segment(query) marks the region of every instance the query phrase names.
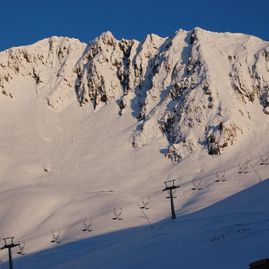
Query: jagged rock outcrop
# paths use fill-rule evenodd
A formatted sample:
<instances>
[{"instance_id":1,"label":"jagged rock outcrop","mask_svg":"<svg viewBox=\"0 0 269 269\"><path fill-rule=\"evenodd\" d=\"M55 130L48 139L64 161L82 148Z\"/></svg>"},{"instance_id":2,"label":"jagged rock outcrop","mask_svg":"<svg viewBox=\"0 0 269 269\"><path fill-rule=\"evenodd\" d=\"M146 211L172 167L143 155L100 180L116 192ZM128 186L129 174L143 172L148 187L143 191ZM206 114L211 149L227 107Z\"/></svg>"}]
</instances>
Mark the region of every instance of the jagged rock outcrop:
<instances>
[{"instance_id":1,"label":"jagged rock outcrop","mask_svg":"<svg viewBox=\"0 0 269 269\"><path fill-rule=\"evenodd\" d=\"M133 40L129 41L125 40L117 41L110 32L106 32L89 44L82 58L76 67L77 78L76 87L76 92L78 100L81 106L90 103L95 110L100 104L107 104L113 101L117 101L121 110L125 107L124 102L122 99L133 86L132 71L130 67L131 63L129 58L133 53L137 46L138 42Z\"/></svg>"},{"instance_id":2,"label":"jagged rock outcrop","mask_svg":"<svg viewBox=\"0 0 269 269\"><path fill-rule=\"evenodd\" d=\"M37 96L47 101L48 105L57 110L62 110L75 99L80 106L89 108L96 111L106 105L117 104L119 115L128 110L138 121L133 136L132 146L136 148L147 146L162 137L166 138L166 157L177 162L199 149L207 150L208 154L219 155L228 147L239 141L241 136L247 136L255 122L255 117L265 116L266 125L268 124L269 106L269 43L254 37L240 34L214 33L197 28L191 31L178 30L172 37L163 38L153 34L147 36L143 42L132 40L118 40L108 31L87 45L73 39L52 37L30 46L10 49L0 53L0 86L3 98L16 99L19 89L18 83L22 82L33 88Z\"/></svg>"},{"instance_id":3,"label":"jagged rock outcrop","mask_svg":"<svg viewBox=\"0 0 269 269\"><path fill-rule=\"evenodd\" d=\"M87 45L82 43L78 40L62 37L52 37L38 42L30 46L12 48L0 53L0 87L3 94L12 98L15 98L24 90L26 95L29 94L29 90L33 89L37 96L43 99L53 108L57 110L60 110L70 103L70 99L73 100L76 76L73 71L74 66L81 56ZM23 89L26 86L28 89Z\"/></svg>"}]
</instances>

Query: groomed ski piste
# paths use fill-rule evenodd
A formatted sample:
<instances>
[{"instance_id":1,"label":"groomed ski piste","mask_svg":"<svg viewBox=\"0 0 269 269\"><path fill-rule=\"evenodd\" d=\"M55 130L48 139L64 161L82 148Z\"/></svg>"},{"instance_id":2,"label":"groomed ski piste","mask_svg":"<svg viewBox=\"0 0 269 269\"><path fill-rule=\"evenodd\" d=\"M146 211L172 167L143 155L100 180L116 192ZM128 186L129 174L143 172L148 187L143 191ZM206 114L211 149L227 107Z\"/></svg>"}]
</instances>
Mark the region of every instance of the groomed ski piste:
<instances>
[{"instance_id":1,"label":"groomed ski piste","mask_svg":"<svg viewBox=\"0 0 269 269\"><path fill-rule=\"evenodd\" d=\"M191 269L198 268L247 268L250 262L268 257L267 244L269 235L268 188L269 157L268 124L268 104L269 60L267 52L268 43L255 37L239 34L208 32L198 28L191 31L180 30L173 37L165 38L149 35L143 43L136 41L118 41L108 32L87 45L73 39L52 37L29 46L14 48L0 53L0 85L3 91L0 97L1 125L0 144L0 178L1 182L0 205L0 237L14 236L16 242L21 242L21 248L13 249L14 268L162 268L182 266ZM174 194L174 200L177 218L171 221L170 202L164 189L166 180L174 180L179 187ZM3 269L7 266L8 257L6 249L0 252ZM27 254L22 256L15 253L21 250Z\"/></svg>"}]
</instances>

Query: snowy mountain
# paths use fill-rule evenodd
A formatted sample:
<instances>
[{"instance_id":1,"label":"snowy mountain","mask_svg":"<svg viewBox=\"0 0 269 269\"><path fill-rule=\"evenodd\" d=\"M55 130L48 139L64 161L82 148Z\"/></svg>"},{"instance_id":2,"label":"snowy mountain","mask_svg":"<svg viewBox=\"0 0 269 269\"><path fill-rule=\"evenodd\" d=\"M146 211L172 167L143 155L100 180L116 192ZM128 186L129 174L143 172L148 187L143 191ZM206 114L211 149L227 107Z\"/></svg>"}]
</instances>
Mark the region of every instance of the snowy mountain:
<instances>
[{"instance_id":1,"label":"snowy mountain","mask_svg":"<svg viewBox=\"0 0 269 269\"><path fill-rule=\"evenodd\" d=\"M151 223L162 225L162 220L169 215L169 204L162 191L164 181L175 178L180 186L175 203L178 217L191 218L193 213L263 180L268 178L269 143L267 139L269 127L269 43L258 38L242 34L215 33L196 28L190 31L179 30L173 36L164 38L150 33L143 42L132 40L118 40L108 31L87 44L67 37L52 37L28 46L8 49L0 53L0 111L2 115L0 119L0 177L1 181L0 206L0 233L2 237L13 236L26 242L27 250L30 254L51 247L51 237L59 237L67 252L73 251L73 245L68 243L86 238L81 228L93 227L88 240L98 240L100 235L124 229L132 235L132 228ZM103 244L118 244L115 238L101 236ZM150 227L133 228L144 239L143 231ZM154 237L166 232L166 228L154 230ZM30 257L31 263L27 267L36 267L39 262ZM70 265L66 264L64 268L72 268L75 261L71 259ZM95 268L101 268L98 264L98 254L95 258ZM180 233L180 227L176 224L175 232ZM150 205L150 210L145 210L145 203ZM124 264L124 268L134 268L130 265ZM93 256L86 256L85 263ZM47 268L55 268L50 263ZM82 268L85 264L76 263ZM124 221L118 221L121 215ZM170 235L163 240L170 240ZM155 263L151 268L158 268ZM144 209L139 207L143 203Z\"/></svg>"},{"instance_id":2,"label":"snowy mountain","mask_svg":"<svg viewBox=\"0 0 269 269\"><path fill-rule=\"evenodd\" d=\"M87 46L74 39L53 37L39 42L31 46L7 50L1 54L1 86L3 95L14 100L21 91L21 83L29 83L28 89L39 98L46 99L49 106L56 110L62 110L73 101L76 93L77 100L81 106L89 106L94 112L107 104L116 103L120 114L128 110L138 121L133 137L133 146L137 148L150 144L153 138L166 137L167 157L178 161L195 151L207 148L209 154L220 154L227 147L241 141L240 136L247 138L257 119L267 120L269 112L268 76L269 64L269 48L268 43L251 36L236 34L222 34L208 32L198 28L188 32L180 29L173 37L163 38L149 34L143 43L133 40L116 40L110 32L103 34Z\"/></svg>"}]
</instances>

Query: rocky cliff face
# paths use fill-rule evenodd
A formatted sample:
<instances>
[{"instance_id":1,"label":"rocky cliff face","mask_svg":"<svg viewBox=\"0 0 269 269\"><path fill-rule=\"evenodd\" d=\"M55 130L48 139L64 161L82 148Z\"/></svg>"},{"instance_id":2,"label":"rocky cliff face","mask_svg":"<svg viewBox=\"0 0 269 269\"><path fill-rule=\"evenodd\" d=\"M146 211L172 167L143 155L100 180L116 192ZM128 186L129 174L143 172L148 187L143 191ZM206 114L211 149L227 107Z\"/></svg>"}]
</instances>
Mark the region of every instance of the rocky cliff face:
<instances>
[{"instance_id":1,"label":"rocky cliff face","mask_svg":"<svg viewBox=\"0 0 269 269\"><path fill-rule=\"evenodd\" d=\"M263 118L263 122L268 126L269 118L269 43L254 37L240 34L214 33L197 28L191 31L178 30L172 37L163 38L151 33L142 43L135 40L116 40L110 32L106 32L87 45L75 39L53 37L29 46L10 49L0 53L0 81L1 99L5 98L11 102L18 95L32 91L39 98L43 98L49 106L56 110L62 110L72 102L76 102L81 106L97 111L106 105L117 104L119 117L125 112L130 113L138 120L133 136L132 144L135 149L154 143L154 139L165 137L167 144L166 157L176 162L198 150L204 150L213 155L221 154L226 148L240 142L240 138L248 135L255 126L256 119ZM20 87L27 84L29 89Z\"/></svg>"},{"instance_id":2,"label":"rocky cliff face","mask_svg":"<svg viewBox=\"0 0 269 269\"><path fill-rule=\"evenodd\" d=\"M73 68L83 53L86 45L75 39L59 37L53 37L40 41L33 45L24 47L12 48L0 53L0 89L5 97L14 98L20 94L29 95L30 91L34 91L37 97L44 98L50 106L57 110L59 110L68 105L71 98L74 94L74 82L76 79L76 75L73 70Z\"/></svg>"}]
</instances>

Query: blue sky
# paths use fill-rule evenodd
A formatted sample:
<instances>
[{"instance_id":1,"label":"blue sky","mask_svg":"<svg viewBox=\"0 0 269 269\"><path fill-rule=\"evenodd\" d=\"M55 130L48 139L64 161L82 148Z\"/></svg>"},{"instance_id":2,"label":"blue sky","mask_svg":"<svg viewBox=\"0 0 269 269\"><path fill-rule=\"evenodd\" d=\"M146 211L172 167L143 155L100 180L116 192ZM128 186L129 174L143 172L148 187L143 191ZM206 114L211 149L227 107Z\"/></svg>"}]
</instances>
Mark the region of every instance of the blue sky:
<instances>
[{"instance_id":1,"label":"blue sky","mask_svg":"<svg viewBox=\"0 0 269 269\"><path fill-rule=\"evenodd\" d=\"M102 32L109 30L118 38L134 38L142 41L147 33L154 33L164 36L172 35L177 29L182 28L188 30L198 26L205 29L213 31L219 31L240 32L255 35L269 41L268 13L269 7L269 0L256 0L252 1L246 0L199 0L188 1L172 0L128 0L101 0L97 1L85 0L14 0L2 0L0 7L0 50L14 46L30 44L43 38L53 35L75 37L85 42L89 41L97 36Z\"/></svg>"}]
</instances>

